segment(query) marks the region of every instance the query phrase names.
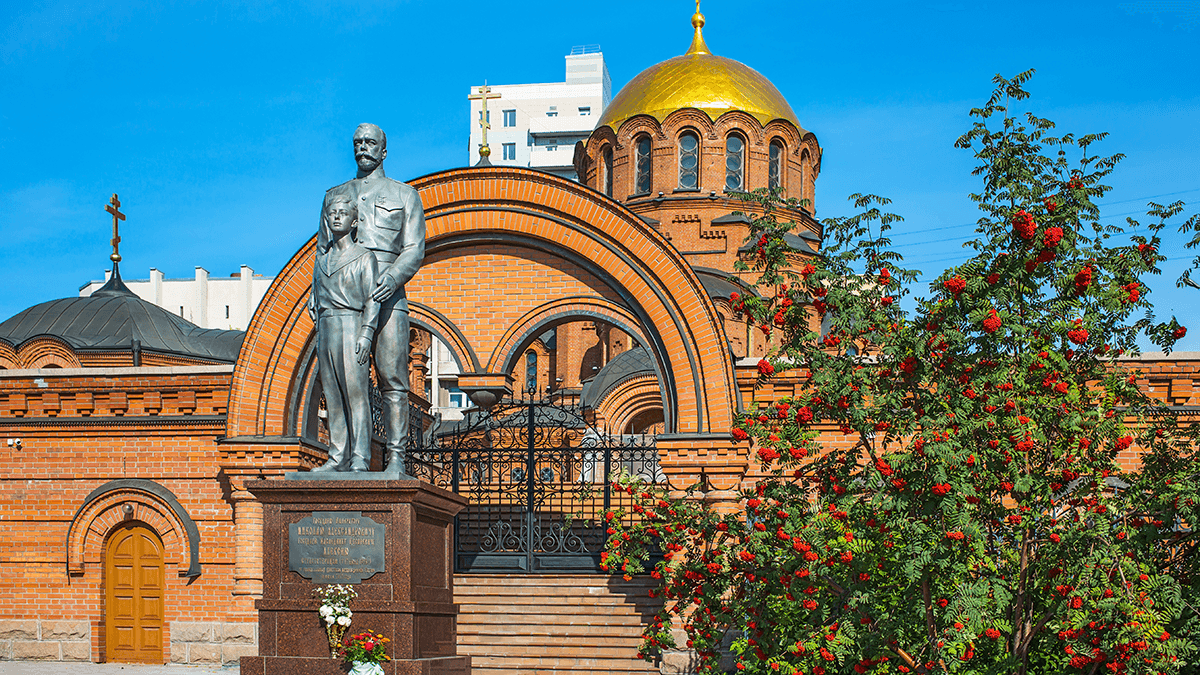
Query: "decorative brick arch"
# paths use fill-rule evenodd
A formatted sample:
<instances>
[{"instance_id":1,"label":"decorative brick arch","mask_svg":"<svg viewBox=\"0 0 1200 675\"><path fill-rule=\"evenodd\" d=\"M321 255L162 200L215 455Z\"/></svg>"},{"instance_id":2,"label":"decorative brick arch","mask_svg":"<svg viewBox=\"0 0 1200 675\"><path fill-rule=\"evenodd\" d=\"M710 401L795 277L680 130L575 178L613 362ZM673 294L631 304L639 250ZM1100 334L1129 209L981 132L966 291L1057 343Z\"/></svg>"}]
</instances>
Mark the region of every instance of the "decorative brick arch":
<instances>
[{"instance_id":1,"label":"decorative brick arch","mask_svg":"<svg viewBox=\"0 0 1200 675\"><path fill-rule=\"evenodd\" d=\"M310 359L310 340L315 330L305 305L311 290L316 241L315 232L278 274L257 308L246 333L232 379L227 422L227 437L279 437L295 434L292 409L294 396L303 395L302 381Z\"/></svg>"},{"instance_id":2,"label":"decorative brick arch","mask_svg":"<svg viewBox=\"0 0 1200 675\"><path fill-rule=\"evenodd\" d=\"M16 349L6 341L0 339L0 369L15 369L20 368Z\"/></svg>"},{"instance_id":3,"label":"decorative brick arch","mask_svg":"<svg viewBox=\"0 0 1200 675\"><path fill-rule=\"evenodd\" d=\"M720 318L696 275L681 255L661 234L620 204L582 185L546 173L515 167L488 167L446 171L423 177L409 183L420 192L426 212L427 236L425 264L406 290L411 301L436 311L461 332L465 348L477 354L491 354L515 320L543 302L524 297L521 289L500 284L498 273L446 280L448 270L462 270L461 261L497 258L496 265L511 264L550 275L566 289L561 295L584 295L611 303L633 318L662 376L668 431L683 433L727 432L731 425L738 393ZM288 436L289 405L297 378L303 377L305 347L314 329L304 306L310 290L315 248L315 235L294 255L277 276L252 319L232 378L227 436ZM444 293L447 282L474 289L465 308L463 298ZM529 277L526 287L544 294L556 292L556 287Z\"/></svg>"},{"instance_id":4,"label":"decorative brick arch","mask_svg":"<svg viewBox=\"0 0 1200 675\"><path fill-rule=\"evenodd\" d=\"M435 309L415 300L410 300L410 321L413 326L421 328L438 337L450 350L462 372L478 371L482 368L479 358L462 330L443 314Z\"/></svg>"},{"instance_id":5,"label":"decorative brick arch","mask_svg":"<svg viewBox=\"0 0 1200 675\"><path fill-rule=\"evenodd\" d=\"M0 340L0 368L11 369L32 369L52 367L63 368L82 368L79 357L71 346L60 338L48 335L40 335L25 341L15 348L7 342Z\"/></svg>"},{"instance_id":6,"label":"decorative brick arch","mask_svg":"<svg viewBox=\"0 0 1200 675\"><path fill-rule=\"evenodd\" d=\"M165 562L179 568L179 576L196 577L201 574L198 528L170 490L155 482L141 479L123 479L109 482L93 491L80 506L68 527L66 543L67 551L67 573L73 575L83 574L87 565L100 565L107 539L117 527L126 522L135 521L145 524L156 533L163 542Z\"/></svg>"},{"instance_id":7,"label":"decorative brick arch","mask_svg":"<svg viewBox=\"0 0 1200 675\"><path fill-rule=\"evenodd\" d=\"M730 134L738 133L745 139L748 147L764 146L765 134L762 124L750 114L737 110L723 113L713 124L713 131L717 138L723 142Z\"/></svg>"},{"instance_id":8,"label":"decorative brick arch","mask_svg":"<svg viewBox=\"0 0 1200 675\"><path fill-rule=\"evenodd\" d=\"M487 365L488 372L507 372L516 366L516 360L539 335L558 324L574 320L600 320L616 326L645 344L647 340L637 317L623 307L606 299L595 297L573 296L554 300L543 304L531 310L510 326L496 346Z\"/></svg>"},{"instance_id":9,"label":"decorative brick arch","mask_svg":"<svg viewBox=\"0 0 1200 675\"><path fill-rule=\"evenodd\" d=\"M653 411L663 411L657 378L651 375L642 374L627 379L617 384L598 401L594 402L597 418L603 420L603 424L614 433L626 433L626 429L630 422L640 415Z\"/></svg>"},{"instance_id":10,"label":"decorative brick arch","mask_svg":"<svg viewBox=\"0 0 1200 675\"><path fill-rule=\"evenodd\" d=\"M576 183L540 172L513 166L450 170L421 178L411 183L422 193L427 225L427 260L442 253L510 245L559 261L563 269L592 285L595 296L614 302L635 318L663 380L668 431L686 433L725 432L731 425L736 398L732 368L719 316L690 265L660 233L618 203ZM425 297L424 268L414 280L414 296L436 307L436 297ZM504 297L506 303L514 303L518 298Z\"/></svg>"}]
</instances>

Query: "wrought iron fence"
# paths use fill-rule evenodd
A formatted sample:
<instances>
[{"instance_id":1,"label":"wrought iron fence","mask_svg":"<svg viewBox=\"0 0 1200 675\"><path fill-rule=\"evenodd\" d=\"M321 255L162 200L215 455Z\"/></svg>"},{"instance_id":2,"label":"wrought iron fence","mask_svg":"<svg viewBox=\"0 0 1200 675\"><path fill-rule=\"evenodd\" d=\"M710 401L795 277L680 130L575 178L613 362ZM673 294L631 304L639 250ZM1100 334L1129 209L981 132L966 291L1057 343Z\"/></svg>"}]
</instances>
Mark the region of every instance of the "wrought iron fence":
<instances>
[{"instance_id":1,"label":"wrought iron fence","mask_svg":"<svg viewBox=\"0 0 1200 675\"><path fill-rule=\"evenodd\" d=\"M656 483L664 481L652 438L608 435L589 425L583 411L574 400L505 399L487 411L471 410L464 419L428 433L423 444L410 452L409 473L469 498L469 505L456 519L456 569L467 572L558 572L598 570L600 553L607 538L603 515L607 510L628 505L629 495L613 491L607 478L619 469Z\"/></svg>"}]
</instances>

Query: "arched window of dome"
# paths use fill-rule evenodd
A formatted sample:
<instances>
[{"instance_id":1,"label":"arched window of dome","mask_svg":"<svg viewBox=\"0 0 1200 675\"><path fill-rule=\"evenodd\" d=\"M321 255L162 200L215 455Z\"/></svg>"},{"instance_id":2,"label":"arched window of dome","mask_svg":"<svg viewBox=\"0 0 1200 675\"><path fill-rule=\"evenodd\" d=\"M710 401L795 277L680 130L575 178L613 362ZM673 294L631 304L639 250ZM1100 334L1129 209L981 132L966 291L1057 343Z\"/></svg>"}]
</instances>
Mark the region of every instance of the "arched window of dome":
<instances>
[{"instance_id":1,"label":"arched window of dome","mask_svg":"<svg viewBox=\"0 0 1200 675\"><path fill-rule=\"evenodd\" d=\"M635 143L635 176L634 195L650 194L651 189L652 176L651 161L651 141L648 135L639 136Z\"/></svg>"},{"instance_id":2,"label":"arched window of dome","mask_svg":"<svg viewBox=\"0 0 1200 675\"><path fill-rule=\"evenodd\" d=\"M678 148L679 173L678 180L678 189L683 190L699 190L700 147L698 137L694 132L686 131L679 137Z\"/></svg>"},{"instance_id":3,"label":"arched window of dome","mask_svg":"<svg viewBox=\"0 0 1200 675\"><path fill-rule=\"evenodd\" d=\"M538 355L534 350L530 349L525 353L526 361L526 370L525 374L526 384L526 391L534 394L537 390Z\"/></svg>"},{"instance_id":4,"label":"arched window of dome","mask_svg":"<svg viewBox=\"0 0 1200 675\"><path fill-rule=\"evenodd\" d=\"M808 192L807 186L808 170L808 165L810 160L810 156L806 148L801 154L799 183L800 199L805 199ZM811 203L808 208L811 210Z\"/></svg>"},{"instance_id":5,"label":"arched window of dome","mask_svg":"<svg viewBox=\"0 0 1200 675\"><path fill-rule=\"evenodd\" d=\"M739 135L732 134L727 137L726 148L726 182L725 187L726 191L744 191L745 153L745 142Z\"/></svg>"},{"instance_id":6,"label":"arched window of dome","mask_svg":"<svg viewBox=\"0 0 1200 675\"><path fill-rule=\"evenodd\" d=\"M782 186L784 158L786 154L783 143L778 138L770 142L769 151L768 180L768 188L774 189Z\"/></svg>"},{"instance_id":7,"label":"arched window of dome","mask_svg":"<svg viewBox=\"0 0 1200 675\"><path fill-rule=\"evenodd\" d=\"M613 149L611 145L604 147L602 154L603 162L603 174L602 179L603 191L605 195L611 198L613 195Z\"/></svg>"}]
</instances>

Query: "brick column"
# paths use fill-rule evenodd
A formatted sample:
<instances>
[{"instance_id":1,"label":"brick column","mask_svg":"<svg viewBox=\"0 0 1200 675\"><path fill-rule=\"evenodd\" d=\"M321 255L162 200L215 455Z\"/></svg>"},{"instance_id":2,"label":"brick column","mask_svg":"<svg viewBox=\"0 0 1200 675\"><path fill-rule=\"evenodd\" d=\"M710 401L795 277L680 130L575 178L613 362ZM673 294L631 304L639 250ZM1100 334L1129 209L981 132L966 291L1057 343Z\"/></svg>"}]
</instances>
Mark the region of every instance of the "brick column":
<instances>
[{"instance_id":1,"label":"brick column","mask_svg":"<svg viewBox=\"0 0 1200 675\"><path fill-rule=\"evenodd\" d=\"M327 458L322 448L307 440L294 437L237 437L220 440L222 455L220 470L229 487L229 501L233 508L236 546L234 566L234 585L232 593L239 606L244 603L246 612L254 614L253 600L262 596L263 571L262 562L263 510L260 501L246 489L246 481L282 478L283 474L317 466Z\"/></svg>"},{"instance_id":2,"label":"brick column","mask_svg":"<svg viewBox=\"0 0 1200 675\"><path fill-rule=\"evenodd\" d=\"M231 480L231 490L230 499L233 503L235 527L236 552L235 557L233 595L257 598L262 596L262 504L245 488L246 476L240 476Z\"/></svg>"},{"instance_id":3,"label":"brick column","mask_svg":"<svg viewBox=\"0 0 1200 675\"><path fill-rule=\"evenodd\" d=\"M705 481L700 493L692 493L718 513L731 513L740 510L740 488L749 470L749 443L737 443L727 434L664 434L657 437L660 467L666 476L673 496L681 498L687 495L682 489ZM693 649L683 649L664 651L660 664L660 675L691 675L700 662ZM682 617L676 617L673 623L673 632L677 645L685 645L687 637L682 627ZM722 665L732 668L732 660L725 652L729 644L723 644Z\"/></svg>"},{"instance_id":4,"label":"brick column","mask_svg":"<svg viewBox=\"0 0 1200 675\"><path fill-rule=\"evenodd\" d=\"M735 443L728 434L664 434L657 437L660 467L666 476L675 497L685 497L684 488L700 483L702 476L705 482L701 492L703 500L718 512L726 513L737 509L740 496L739 489L749 469L749 443Z\"/></svg>"}]
</instances>

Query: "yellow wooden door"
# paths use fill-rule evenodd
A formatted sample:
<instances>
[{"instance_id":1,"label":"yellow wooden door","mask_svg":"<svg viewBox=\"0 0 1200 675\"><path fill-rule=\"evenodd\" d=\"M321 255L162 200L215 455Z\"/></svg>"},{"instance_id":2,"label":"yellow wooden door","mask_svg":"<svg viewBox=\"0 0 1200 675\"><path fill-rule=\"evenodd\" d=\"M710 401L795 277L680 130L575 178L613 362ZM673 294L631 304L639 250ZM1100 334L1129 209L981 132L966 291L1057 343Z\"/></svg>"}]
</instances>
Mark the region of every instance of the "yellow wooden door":
<instances>
[{"instance_id":1,"label":"yellow wooden door","mask_svg":"<svg viewBox=\"0 0 1200 675\"><path fill-rule=\"evenodd\" d=\"M164 561L161 541L152 531L142 525L131 524L121 527L110 539L105 556L106 626L106 655L109 662L163 663L163 651Z\"/></svg>"}]
</instances>

